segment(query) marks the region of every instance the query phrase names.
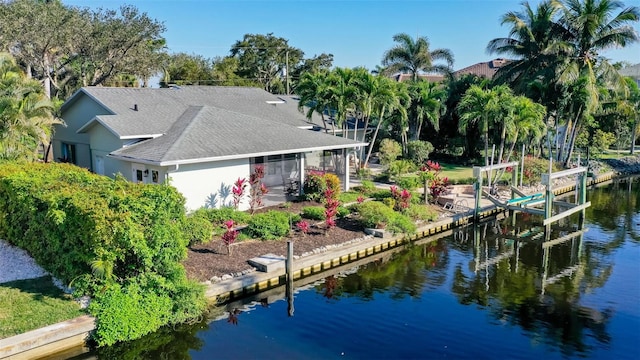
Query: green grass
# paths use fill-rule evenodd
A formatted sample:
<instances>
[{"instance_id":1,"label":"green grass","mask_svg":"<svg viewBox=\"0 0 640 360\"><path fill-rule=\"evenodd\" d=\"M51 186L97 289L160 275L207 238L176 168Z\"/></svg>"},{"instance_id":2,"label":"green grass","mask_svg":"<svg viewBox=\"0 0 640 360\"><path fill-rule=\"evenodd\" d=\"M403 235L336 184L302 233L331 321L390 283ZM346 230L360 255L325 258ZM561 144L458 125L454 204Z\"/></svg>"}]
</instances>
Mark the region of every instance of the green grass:
<instances>
[{"instance_id":1,"label":"green grass","mask_svg":"<svg viewBox=\"0 0 640 360\"><path fill-rule=\"evenodd\" d=\"M0 339L6 338L60 322L72 319L85 314L71 297L55 286L48 275L37 279L21 280L0 284L0 331Z\"/></svg>"},{"instance_id":2,"label":"green grass","mask_svg":"<svg viewBox=\"0 0 640 360\"><path fill-rule=\"evenodd\" d=\"M343 203L352 203L357 201L358 197L363 195L361 193L356 191L351 190L346 192L341 192L339 195L339 200Z\"/></svg>"},{"instance_id":3,"label":"green grass","mask_svg":"<svg viewBox=\"0 0 640 360\"><path fill-rule=\"evenodd\" d=\"M451 181L449 182L457 183L462 181L473 177L473 173L472 166L465 166L449 164L444 163L440 163L442 168L441 177L446 177Z\"/></svg>"}]
</instances>

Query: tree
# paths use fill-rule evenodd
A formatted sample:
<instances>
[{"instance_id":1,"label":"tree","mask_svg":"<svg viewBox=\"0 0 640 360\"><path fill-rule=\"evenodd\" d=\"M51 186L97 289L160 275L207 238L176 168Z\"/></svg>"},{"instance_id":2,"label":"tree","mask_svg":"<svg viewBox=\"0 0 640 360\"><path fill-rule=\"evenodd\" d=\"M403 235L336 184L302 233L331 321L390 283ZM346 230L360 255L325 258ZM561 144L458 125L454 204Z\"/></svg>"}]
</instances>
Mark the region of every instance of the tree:
<instances>
[{"instance_id":1,"label":"tree","mask_svg":"<svg viewBox=\"0 0 640 360\"><path fill-rule=\"evenodd\" d=\"M431 52L429 42L426 37L419 37L415 40L405 33L399 33L392 38L397 44L393 47L385 52L383 56L382 63L388 72L407 72L412 74L413 80L417 81L419 72L431 72L449 74L454 61L451 51L447 49L436 49ZM445 61L446 65L434 63L441 60Z\"/></svg>"},{"instance_id":2,"label":"tree","mask_svg":"<svg viewBox=\"0 0 640 360\"><path fill-rule=\"evenodd\" d=\"M437 132L439 129L439 120L445 109L444 104L446 93L443 86L441 84L424 81L417 81L409 84L409 92L411 99L411 105L410 112L413 121L409 122L409 138L412 140L419 140L425 118L429 123Z\"/></svg>"},{"instance_id":3,"label":"tree","mask_svg":"<svg viewBox=\"0 0 640 360\"><path fill-rule=\"evenodd\" d=\"M380 82L378 94L375 98L373 114L377 115L377 124L369 146L368 152L362 167L366 167L369 161L372 151L374 145L381 126L386 120L387 114L391 114L390 118L402 123L406 122L407 116L406 105L410 100L407 89L405 84L393 81L389 78L377 76Z\"/></svg>"},{"instance_id":4,"label":"tree","mask_svg":"<svg viewBox=\"0 0 640 360\"><path fill-rule=\"evenodd\" d=\"M62 71L66 60L74 50L74 39L86 23L84 16L87 13L77 9L64 6L60 0L49 1L31 0L16 0L1 3L0 22L3 26L1 31L0 40L5 51L9 51L25 68L27 77L32 77L43 82L45 96L51 99L52 87L60 88L55 75Z\"/></svg>"},{"instance_id":5,"label":"tree","mask_svg":"<svg viewBox=\"0 0 640 360\"><path fill-rule=\"evenodd\" d=\"M43 90L38 81L27 78L10 55L4 53L0 55L0 159L11 160L24 159L32 161L38 159L38 146L43 143L46 149L49 144L53 124L62 124L64 123L53 115L54 107L51 101L44 95Z\"/></svg>"},{"instance_id":6,"label":"tree","mask_svg":"<svg viewBox=\"0 0 640 360\"><path fill-rule=\"evenodd\" d=\"M571 130L570 141L564 161L566 166L571 158L576 137L583 121L593 116L599 105L599 81L607 85L620 87L624 85L622 78L616 70L606 59L599 55L601 51L616 47L624 47L639 40L638 34L628 23L637 22L640 18L640 9L636 7L630 7L620 10L624 6L621 2L613 0L564 0L562 8L562 15L559 22L569 35L569 41L572 47L571 56L565 63L560 72L560 80L570 82L574 79L580 79L584 85L588 96L582 99Z\"/></svg>"},{"instance_id":7,"label":"tree","mask_svg":"<svg viewBox=\"0 0 640 360\"><path fill-rule=\"evenodd\" d=\"M477 124L483 133L485 155L485 166L489 166L488 155L488 144L490 120L495 113L498 106L496 99L496 94L490 90L485 90L477 85L472 85L465 93L458 104L457 109L460 119L459 130L464 133L471 124Z\"/></svg>"},{"instance_id":8,"label":"tree","mask_svg":"<svg viewBox=\"0 0 640 360\"><path fill-rule=\"evenodd\" d=\"M194 54L190 55L185 53L170 54L164 69L164 76L160 83L161 87L165 87L169 84L186 85L215 85L213 82L213 61L202 56Z\"/></svg>"},{"instance_id":9,"label":"tree","mask_svg":"<svg viewBox=\"0 0 640 360\"><path fill-rule=\"evenodd\" d=\"M357 89L355 85L354 74L354 70L347 68L336 68L329 73L326 79L327 83L326 96L327 103L333 115L334 122L332 123L346 131L346 120L349 113L354 113L357 99ZM335 136L335 125L333 128Z\"/></svg>"},{"instance_id":10,"label":"tree","mask_svg":"<svg viewBox=\"0 0 640 360\"><path fill-rule=\"evenodd\" d=\"M298 108L301 112L307 107L306 118L311 119L315 111L320 115L324 125L325 133L328 133L328 129L325 114L328 110L328 101L326 100L327 94L326 72L309 72L303 74L296 91L299 97Z\"/></svg>"},{"instance_id":11,"label":"tree","mask_svg":"<svg viewBox=\"0 0 640 360\"><path fill-rule=\"evenodd\" d=\"M622 8L624 4L615 0L566 0L562 1L545 1L534 11L524 2L525 13L507 13L503 18L503 22L513 25L509 37L491 40L488 51L515 56L516 60L498 71L497 78L512 85L518 93L527 93L548 107L548 115L554 117L556 128L564 121L565 136L558 138L557 159L567 165L571 158L576 137L589 123L600 106L600 90L604 88L621 88L621 78L613 66L598 53L610 48L626 46L638 40L638 35L629 24L640 19L640 10L636 7Z\"/></svg>"},{"instance_id":12,"label":"tree","mask_svg":"<svg viewBox=\"0 0 640 360\"><path fill-rule=\"evenodd\" d=\"M243 78L256 81L262 85L265 90L273 93L284 92L283 84L282 78L286 76L287 67L292 68L300 62L304 54L300 49L292 47L288 45L288 40L280 37L275 37L272 32L265 35L257 34L245 34L242 40L237 41L232 47L230 51L230 55L238 59L238 75Z\"/></svg>"},{"instance_id":13,"label":"tree","mask_svg":"<svg viewBox=\"0 0 640 360\"><path fill-rule=\"evenodd\" d=\"M162 53L164 46L164 40L160 35L166 30L163 24L151 18L145 13L140 13L138 9L132 6L122 6L119 11L111 10L99 10L92 13L89 25L78 34L78 44L70 65L79 73L81 86L90 86L101 85L110 78L120 73L129 74L146 79L150 74L160 71L164 59Z\"/></svg>"}]
</instances>

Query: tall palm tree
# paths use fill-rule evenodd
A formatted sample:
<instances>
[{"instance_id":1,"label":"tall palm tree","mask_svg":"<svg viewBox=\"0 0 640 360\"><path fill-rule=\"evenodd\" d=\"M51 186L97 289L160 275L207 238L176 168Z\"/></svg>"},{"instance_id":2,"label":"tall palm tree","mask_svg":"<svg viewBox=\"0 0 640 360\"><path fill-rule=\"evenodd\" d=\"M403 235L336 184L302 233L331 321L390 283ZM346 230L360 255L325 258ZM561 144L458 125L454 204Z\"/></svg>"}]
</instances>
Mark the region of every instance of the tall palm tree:
<instances>
[{"instance_id":1,"label":"tall palm tree","mask_svg":"<svg viewBox=\"0 0 640 360\"><path fill-rule=\"evenodd\" d=\"M636 7L623 8L623 3L615 0L564 0L562 4L562 15L559 22L570 36L569 41L572 46L572 56L566 59L559 75L561 81L571 82L581 78L588 95L579 105L579 111L574 118L575 122L571 130L570 140L564 160L565 166L570 161L578 131L581 127L581 123L584 119L592 117L599 105L599 85L624 87L624 82L621 76L609 62L598 53L611 48L624 47L639 40L639 36L629 23L640 20L640 9Z\"/></svg>"},{"instance_id":2,"label":"tall palm tree","mask_svg":"<svg viewBox=\"0 0 640 360\"><path fill-rule=\"evenodd\" d=\"M412 140L418 140L420 136L425 118L431 124L436 131L439 129L439 121L444 109L444 103L446 92L444 88L441 84L424 81L419 81L409 84L409 93L411 97L411 111L415 119L409 123L410 127L409 133Z\"/></svg>"},{"instance_id":3,"label":"tall palm tree","mask_svg":"<svg viewBox=\"0 0 640 360\"><path fill-rule=\"evenodd\" d=\"M304 112L305 107L307 108L306 115L307 119L311 120L314 112L317 112L321 117L325 131L325 133L328 133L328 128L325 113L328 109L328 102L326 99L327 93L326 72L319 72L315 73L311 72L305 72L302 76L296 88L296 93L299 95L298 110Z\"/></svg>"},{"instance_id":4,"label":"tall palm tree","mask_svg":"<svg viewBox=\"0 0 640 360\"><path fill-rule=\"evenodd\" d=\"M0 159L14 160L19 159L36 160L38 156L37 151L39 144L44 144L46 149L49 143L53 124L62 124L64 123L53 115L54 107L50 100L43 93L43 89L37 81L28 79L16 64L14 59L6 54L0 54Z\"/></svg>"},{"instance_id":5,"label":"tall palm tree","mask_svg":"<svg viewBox=\"0 0 640 360\"><path fill-rule=\"evenodd\" d=\"M498 70L493 80L498 83L508 83L518 94L528 94L530 85L542 78L548 79L555 79L555 70L563 58L570 55L571 49L567 41L569 37L565 29L556 22L557 17L561 10L560 4L554 0L547 0L540 3L534 11L528 2L523 2L523 12L509 12L502 16L501 24L510 26L509 36L505 38L497 38L490 41L487 47L487 52L498 54L514 60L510 61Z\"/></svg>"},{"instance_id":6,"label":"tall palm tree","mask_svg":"<svg viewBox=\"0 0 640 360\"><path fill-rule=\"evenodd\" d=\"M465 93L457 106L457 110L460 117L459 128L460 132L465 132L471 124L478 124L483 134L484 142L484 148L485 166L489 166L488 152L489 127L491 120L499 107L496 94L493 90L484 90L480 85L472 85Z\"/></svg>"},{"instance_id":7,"label":"tall palm tree","mask_svg":"<svg viewBox=\"0 0 640 360\"><path fill-rule=\"evenodd\" d=\"M326 99L331 110L334 114L334 124L345 130L346 128L346 120L349 113L354 111L356 102L357 90L353 82L353 70L349 68L336 68L330 72L326 79L328 86L326 90ZM335 136L335 126L333 130Z\"/></svg>"},{"instance_id":8,"label":"tall palm tree","mask_svg":"<svg viewBox=\"0 0 640 360\"><path fill-rule=\"evenodd\" d=\"M380 127L385 121L387 114L394 114L397 118L402 120L407 118L406 105L410 100L406 85L402 83L398 83L386 77L377 77L379 84L377 95L374 99L373 110L372 114L377 116L377 123L369 147L363 166L366 167L370 159L374 143L375 143Z\"/></svg>"},{"instance_id":9,"label":"tall palm tree","mask_svg":"<svg viewBox=\"0 0 640 360\"><path fill-rule=\"evenodd\" d=\"M415 41L412 37L405 33L399 33L392 38L397 44L393 47L385 52L383 56L382 63L388 72L407 72L411 74L414 81L417 81L419 72L432 72L445 74L449 74L453 65L454 59L452 52L448 49L436 49L431 52L428 37L418 37ZM446 62L446 65L434 63L441 60Z\"/></svg>"}]
</instances>

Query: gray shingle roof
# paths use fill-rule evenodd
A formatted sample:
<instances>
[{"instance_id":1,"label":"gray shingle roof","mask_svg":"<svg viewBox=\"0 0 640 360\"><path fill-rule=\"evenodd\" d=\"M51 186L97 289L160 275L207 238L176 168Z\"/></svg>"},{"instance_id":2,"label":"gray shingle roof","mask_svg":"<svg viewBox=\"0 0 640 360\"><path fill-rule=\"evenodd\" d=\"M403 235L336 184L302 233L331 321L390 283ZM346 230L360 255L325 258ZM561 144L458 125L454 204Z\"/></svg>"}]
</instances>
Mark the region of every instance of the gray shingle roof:
<instances>
[{"instance_id":1,"label":"gray shingle roof","mask_svg":"<svg viewBox=\"0 0 640 360\"><path fill-rule=\"evenodd\" d=\"M178 118L165 135L153 139L149 139L113 152L113 156L136 159L164 165L180 163L211 161L246 157L327 149L352 148L363 144L354 141L292 126L215 107L203 106L189 106Z\"/></svg>"},{"instance_id":2,"label":"gray shingle roof","mask_svg":"<svg viewBox=\"0 0 640 360\"><path fill-rule=\"evenodd\" d=\"M279 97L257 88L239 87L185 86L178 88L128 88L84 87L81 91L88 95L112 111L116 115L102 115L99 119L114 132L123 138L154 134L163 134L169 129L177 118L190 106L204 106L215 107L298 127L307 127L311 125L302 113L297 110L297 104L283 103L294 98ZM73 98L63 105L63 110L74 100Z\"/></svg>"}]
</instances>

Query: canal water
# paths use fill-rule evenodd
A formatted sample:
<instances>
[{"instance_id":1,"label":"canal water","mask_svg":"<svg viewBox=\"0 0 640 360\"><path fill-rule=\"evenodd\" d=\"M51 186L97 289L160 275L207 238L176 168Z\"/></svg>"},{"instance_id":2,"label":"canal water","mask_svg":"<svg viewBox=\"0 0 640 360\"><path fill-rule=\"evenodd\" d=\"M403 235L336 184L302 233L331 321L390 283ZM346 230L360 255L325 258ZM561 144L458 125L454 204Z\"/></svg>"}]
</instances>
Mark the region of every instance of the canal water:
<instances>
[{"instance_id":1,"label":"canal water","mask_svg":"<svg viewBox=\"0 0 640 360\"><path fill-rule=\"evenodd\" d=\"M460 229L438 240L413 245L334 275L326 276L296 290L292 301L283 298L284 290L263 294L248 304L236 303L213 309L208 318L194 324L161 330L140 340L96 350L81 357L94 356L100 359L414 359L422 358L479 359L640 359L640 184L637 179L590 190L587 197L592 202L583 225L576 215L553 226L549 233L536 226L541 219L520 214L515 219L503 218Z\"/></svg>"}]
</instances>

